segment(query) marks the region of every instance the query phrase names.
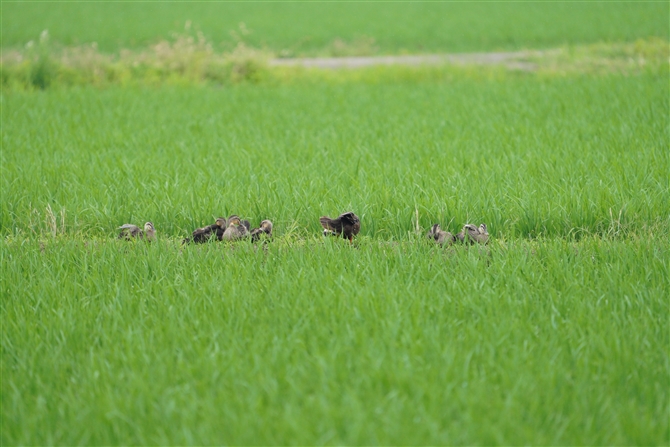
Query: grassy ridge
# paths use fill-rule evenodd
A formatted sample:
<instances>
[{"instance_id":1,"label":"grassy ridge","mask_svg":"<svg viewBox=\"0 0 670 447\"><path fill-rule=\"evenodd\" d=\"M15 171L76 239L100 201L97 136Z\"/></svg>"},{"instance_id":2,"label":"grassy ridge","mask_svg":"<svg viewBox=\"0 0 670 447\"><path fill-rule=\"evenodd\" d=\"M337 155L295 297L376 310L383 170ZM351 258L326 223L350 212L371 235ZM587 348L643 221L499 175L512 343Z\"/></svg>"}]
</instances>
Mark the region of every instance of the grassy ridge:
<instances>
[{"instance_id":1,"label":"grassy ridge","mask_svg":"<svg viewBox=\"0 0 670 447\"><path fill-rule=\"evenodd\" d=\"M108 235L119 223L152 220L163 236L181 237L220 214L241 213L255 221L270 217L282 232L302 236L319 231L317 216L353 208L364 219L362 234L385 239L401 239L418 224L426 228L436 220L456 232L465 221L487 222L495 237L610 235L644 234L648 231L667 231L670 211L668 196L667 118L668 114L667 85L664 76L539 78L501 73L493 78L455 78L412 84L391 81L378 84L247 86L214 90L194 88L79 90L55 91L42 94L14 93L3 96L3 127L2 180L2 231L5 236L53 233L53 219L64 222L67 234Z\"/></svg>"},{"instance_id":2,"label":"grassy ridge","mask_svg":"<svg viewBox=\"0 0 670 447\"><path fill-rule=\"evenodd\" d=\"M2 444L137 444L290 443L343 444L542 443L557 444L663 444L668 436L667 278L668 239L653 237L632 241L605 241L590 238L574 244L559 240L492 245L488 251L458 249L446 252L426 243L382 245L363 237L355 250L342 241L324 240L305 248L270 245L266 251L239 244L235 249L218 244L179 250L174 243L129 244L118 241L57 240L48 242L3 243Z\"/></svg>"},{"instance_id":3,"label":"grassy ridge","mask_svg":"<svg viewBox=\"0 0 670 447\"><path fill-rule=\"evenodd\" d=\"M380 3L294 2L275 3L225 2L122 3L100 2L68 3L2 2L2 48L23 46L47 28L55 41L67 45L96 42L102 50L109 52L127 48L140 48L167 37L172 32L182 32L187 19L220 49L230 48L240 37L256 47L264 47L284 56L323 54L332 55L419 52L448 52L510 50L522 48L549 48L565 45L601 42L633 41L639 38L658 37L667 41L670 37L667 19L670 7L664 2L548 2L440 3L430 2ZM247 25L240 30L240 21Z\"/></svg>"},{"instance_id":4,"label":"grassy ridge","mask_svg":"<svg viewBox=\"0 0 670 447\"><path fill-rule=\"evenodd\" d=\"M430 80L444 80L475 75L480 78L495 75L501 68L533 72L543 76L601 75L616 73L625 75L662 74L667 76L670 47L667 40L656 38L639 39L628 43L603 43L555 48L543 51L509 53L505 61L494 63L497 55L479 56L483 61L464 64L453 63L384 66L380 65L352 70L328 70L295 66L277 66L277 55L242 42L230 51L217 52L212 44L200 33L182 33L161 41L149 48L135 51L122 50L119 55L101 52L95 45L63 47L53 43L49 34L44 32L37 43L33 42L23 49L4 51L1 59L0 80L3 91L34 90L90 85L100 88L115 86L182 86L205 85L218 87L243 83L272 85L322 82L337 83L376 83L402 80L409 83Z\"/></svg>"}]
</instances>

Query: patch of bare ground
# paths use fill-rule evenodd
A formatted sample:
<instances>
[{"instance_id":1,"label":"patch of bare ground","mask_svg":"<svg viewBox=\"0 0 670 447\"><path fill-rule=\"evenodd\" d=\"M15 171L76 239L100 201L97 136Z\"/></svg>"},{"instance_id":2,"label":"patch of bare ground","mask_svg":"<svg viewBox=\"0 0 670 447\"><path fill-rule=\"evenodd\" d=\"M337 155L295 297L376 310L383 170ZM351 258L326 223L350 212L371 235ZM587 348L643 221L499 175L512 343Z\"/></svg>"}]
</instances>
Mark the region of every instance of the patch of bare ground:
<instances>
[{"instance_id":1,"label":"patch of bare ground","mask_svg":"<svg viewBox=\"0 0 670 447\"><path fill-rule=\"evenodd\" d=\"M332 69L353 69L380 66L496 66L512 70L541 72L558 74L575 73L593 74L614 72L633 73L648 69L667 69L670 61L670 42L659 38L649 38L627 43L600 43L584 45L567 46L559 48L543 50L529 50L510 52L490 52L422 55L380 56L352 56L346 57L273 59L269 60L269 66L284 67L298 67Z\"/></svg>"},{"instance_id":2,"label":"patch of bare ground","mask_svg":"<svg viewBox=\"0 0 670 447\"><path fill-rule=\"evenodd\" d=\"M534 58L540 58L556 52L556 50L543 51L496 52L480 53L472 53L432 55L373 56L314 58L303 58L273 59L269 62L269 66L298 66L314 68L336 69L347 68L351 69L375 66L403 65L408 66L453 64L451 65L497 65L512 69L527 71L532 71L537 68L537 64L529 59Z\"/></svg>"}]
</instances>

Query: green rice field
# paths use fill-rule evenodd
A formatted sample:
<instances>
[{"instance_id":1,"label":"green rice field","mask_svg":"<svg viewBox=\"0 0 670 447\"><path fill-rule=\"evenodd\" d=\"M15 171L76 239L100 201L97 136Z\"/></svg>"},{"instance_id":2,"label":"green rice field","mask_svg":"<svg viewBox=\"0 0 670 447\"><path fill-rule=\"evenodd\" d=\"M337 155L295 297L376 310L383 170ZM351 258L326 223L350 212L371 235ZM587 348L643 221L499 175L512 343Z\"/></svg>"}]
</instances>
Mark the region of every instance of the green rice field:
<instances>
[{"instance_id":1,"label":"green rice field","mask_svg":"<svg viewBox=\"0 0 670 447\"><path fill-rule=\"evenodd\" d=\"M2 71L0 171L0 291L0 442L4 445L446 445L667 445L670 440L670 271L670 90L666 57L634 66L599 65L597 70L514 71L501 67L391 67L325 72L264 68L259 79L231 83L167 82L44 84L39 88L17 88ZM44 3L2 3L3 48L11 48L47 28L54 46L97 40L104 51L143 46L168 34L178 19L199 21L177 2L140 28L143 13L132 3L54 3L54 15L38 19L34 29L8 23L27 23ZM225 11L231 25L243 21L276 52L308 31L270 26L266 9L314 16L313 31L324 13L338 17L319 39L295 48L295 54L327 54L332 39L374 36L378 53L448 51L448 40L430 39L424 27L399 23L411 4L360 4L361 19L383 9L398 41L391 42L347 18L358 13L353 4L281 4L199 3L199 11ZM668 39L667 21L634 19L608 36L626 10L642 14L667 9L667 3L577 3L583 12L572 31L539 26L507 41L502 28L490 27L482 42L462 35L454 51L551 47L555 44ZM266 244L212 242L196 246L180 243L195 229L236 213L256 227L263 218L274 221L274 237ZM439 247L425 237L434 222L455 234L466 223L486 223L491 237L487 245ZM361 217L361 233L352 241L323 237L319 217L349 210ZM117 240L117 226L150 221L156 226L156 242ZM551 13L560 21L576 11L566 3L531 4L520 20ZM419 4L417 10L454 7L486 31L481 4ZM202 14L201 27L215 43L213 20ZM66 14L78 25L59 31L57 14ZM110 18L94 37L96 14ZM501 3L490 7L510 12L519 4ZM603 20L587 27L594 14Z\"/></svg>"},{"instance_id":2,"label":"green rice field","mask_svg":"<svg viewBox=\"0 0 670 447\"><path fill-rule=\"evenodd\" d=\"M658 37L667 40L670 36L668 21L670 5L661 1L584 2L262 2L44 2L2 1L2 38L4 47L22 46L38 37L45 28L60 44L75 45L96 42L101 49L108 52L126 48L140 48L167 37L173 32L183 32L188 21L192 30L199 30L218 47L226 48L242 39L258 47L266 47L283 56L354 53L417 53L511 50L522 48L550 48L558 46L600 42L633 41L641 37Z\"/></svg>"}]
</instances>

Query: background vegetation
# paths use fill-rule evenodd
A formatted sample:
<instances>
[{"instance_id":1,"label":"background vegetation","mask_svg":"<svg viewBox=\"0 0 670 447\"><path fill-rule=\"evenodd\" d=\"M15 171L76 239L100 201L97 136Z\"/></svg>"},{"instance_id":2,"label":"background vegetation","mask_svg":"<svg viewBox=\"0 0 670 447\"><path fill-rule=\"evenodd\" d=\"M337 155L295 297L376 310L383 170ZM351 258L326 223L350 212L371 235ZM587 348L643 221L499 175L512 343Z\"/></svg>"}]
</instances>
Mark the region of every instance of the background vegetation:
<instances>
[{"instance_id":1,"label":"background vegetation","mask_svg":"<svg viewBox=\"0 0 670 447\"><path fill-rule=\"evenodd\" d=\"M604 42L630 42L642 37L670 38L667 20L670 10L667 2L630 1L626 2L504 2L482 3L395 2L389 3L325 2L172 2L167 7L164 3L104 2L66 3L2 2L2 31L3 47L20 47L47 28L56 41L68 46L95 43L105 52L145 47L167 37L173 32L182 32L187 21L219 50L231 50L242 37L253 46L267 49L283 56L304 55L384 54L511 50L523 48L548 48L566 45ZM244 23L244 30L239 29L239 23Z\"/></svg>"}]
</instances>

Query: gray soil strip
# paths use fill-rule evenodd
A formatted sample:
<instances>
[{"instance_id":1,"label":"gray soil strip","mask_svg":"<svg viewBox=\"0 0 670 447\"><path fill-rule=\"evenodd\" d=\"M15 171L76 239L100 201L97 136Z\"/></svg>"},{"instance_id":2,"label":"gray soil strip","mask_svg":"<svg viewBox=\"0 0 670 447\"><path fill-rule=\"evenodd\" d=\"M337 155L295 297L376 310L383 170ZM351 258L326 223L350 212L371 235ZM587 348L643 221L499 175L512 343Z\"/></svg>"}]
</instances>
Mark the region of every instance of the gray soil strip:
<instances>
[{"instance_id":1,"label":"gray soil strip","mask_svg":"<svg viewBox=\"0 0 670 447\"><path fill-rule=\"evenodd\" d=\"M515 52L471 53L435 55L378 56L345 57L333 58L297 58L275 59L270 61L270 66L298 66L331 69L347 68L351 69L382 65L403 65L410 66L447 64L462 65L498 65L513 69L532 71L537 65L527 60L531 57L543 56L546 52L539 51L520 51Z\"/></svg>"}]
</instances>

